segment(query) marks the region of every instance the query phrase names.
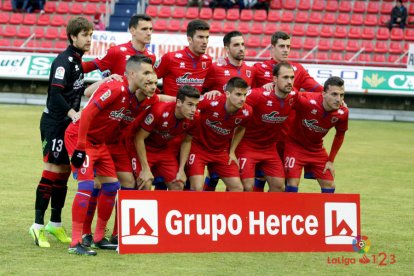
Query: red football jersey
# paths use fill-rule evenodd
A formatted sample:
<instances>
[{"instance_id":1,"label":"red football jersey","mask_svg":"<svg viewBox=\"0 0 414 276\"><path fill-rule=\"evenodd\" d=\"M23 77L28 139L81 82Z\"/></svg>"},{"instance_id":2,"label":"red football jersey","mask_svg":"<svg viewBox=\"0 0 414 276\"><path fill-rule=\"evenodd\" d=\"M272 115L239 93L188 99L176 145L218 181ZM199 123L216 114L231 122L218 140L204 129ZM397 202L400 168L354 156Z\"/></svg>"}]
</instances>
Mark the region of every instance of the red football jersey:
<instances>
[{"instance_id":1,"label":"red football jersey","mask_svg":"<svg viewBox=\"0 0 414 276\"><path fill-rule=\"evenodd\" d=\"M205 97L199 102L198 107L200 111L201 121L200 131L197 132L193 139L193 143L197 144L203 148L208 152L214 152L227 151L229 150L230 142L233 136L234 130L238 125L246 127L248 122L251 118L252 114L252 108L246 104L236 112L232 114L227 113L225 108L226 96L223 94L213 100L209 100Z\"/></svg>"},{"instance_id":2,"label":"red football jersey","mask_svg":"<svg viewBox=\"0 0 414 276\"><path fill-rule=\"evenodd\" d=\"M129 58L134 55L144 55L152 59L152 64L154 65L156 60L156 56L152 52L147 49L141 52L135 49L130 40L130 42L114 46L109 48L105 56L98 58L88 62L84 62L83 65L84 72L87 73L98 69L102 72L107 70L111 70L111 74L115 74L124 75L126 67L126 63ZM92 62L95 66L95 69L91 64Z\"/></svg>"},{"instance_id":3,"label":"red football jersey","mask_svg":"<svg viewBox=\"0 0 414 276\"><path fill-rule=\"evenodd\" d=\"M284 99L277 97L274 91L271 92L267 91L263 88L257 88L251 90L247 97L246 102L253 108L253 117L247 126L246 131L241 143L244 143L250 147L259 149L273 147L272 145L279 141L283 140L283 131L287 126L287 118L297 101L299 93L294 91L293 91Z\"/></svg>"},{"instance_id":4,"label":"red football jersey","mask_svg":"<svg viewBox=\"0 0 414 276\"><path fill-rule=\"evenodd\" d=\"M255 72L255 67L248 65L244 62L241 66L236 66L232 65L227 57L225 60L225 64L220 64L216 63L212 64L212 65L208 71L203 87L203 91L217 90L224 93L226 84L232 77L242 77L251 87Z\"/></svg>"},{"instance_id":5,"label":"red football jersey","mask_svg":"<svg viewBox=\"0 0 414 276\"><path fill-rule=\"evenodd\" d=\"M154 67L158 77L163 79L163 92L167 95L176 96L179 88L184 85L190 85L198 89L201 93L207 72L212 64L212 60L210 56L203 54L199 56L194 55L187 46L185 49L179 51L167 53L158 61Z\"/></svg>"},{"instance_id":6,"label":"red football jersey","mask_svg":"<svg viewBox=\"0 0 414 276\"><path fill-rule=\"evenodd\" d=\"M175 112L176 102L159 102L151 107L150 111L141 124L141 128L151 133L145 141L147 150L155 149L153 150L166 149L169 141L176 137L186 133L193 136L200 119L197 111L193 120L185 119L176 119Z\"/></svg>"},{"instance_id":7,"label":"red football jersey","mask_svg":"<svg viewBox=\"0 0 414 276\"><path fill-rule=\"evenodd\" d=\"M299 63L289 62L292 66L295 72L294 89L299 92L302 89L309 92L322 92L324 88L311 77L303 66ZM253 81L252 88L261 87L266 84L273 81L273 67L278 63L271 59L266 61L254 64L254 67L256 71L255 77Z\"/></svg>"},{"instance_id":8,"label":"red football jersey","mask_svg":"<svg viewBox=\"0 0 414 276\"><path fill-rule=\"evenodd\" d=\"M296 114L295 119L289 130L289 135L288 139L290 139L309 150L320 150L323 146L323 138L331 128L335 127L336 131L341 132L345 132L348 128L348 116L349 112L346 107L342 106L337 110L329 112L325 111L323 104L323 95L319 93L316 94L312 93L300 93L299 99L295 106Z\"/></svg>"}]
</instances>

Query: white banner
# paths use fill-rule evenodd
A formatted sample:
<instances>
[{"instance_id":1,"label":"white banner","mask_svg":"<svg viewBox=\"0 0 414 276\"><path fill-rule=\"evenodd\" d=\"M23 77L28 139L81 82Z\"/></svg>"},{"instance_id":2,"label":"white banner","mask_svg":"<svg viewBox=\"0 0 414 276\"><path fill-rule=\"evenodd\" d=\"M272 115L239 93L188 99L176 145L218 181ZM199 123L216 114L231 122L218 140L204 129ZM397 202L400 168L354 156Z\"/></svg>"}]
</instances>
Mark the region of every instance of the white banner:
<instances>
[{"instance_id":1,"label":"white banner","mask_svg":"<svg viewBox=\"0 0 414 276\"><path fill-rule=\"evenodd\" d=\"M407 61L407 68L410 69L414 69L414 44L410 44L409 47L409 49Z\"/></svg>"}]
</instances>

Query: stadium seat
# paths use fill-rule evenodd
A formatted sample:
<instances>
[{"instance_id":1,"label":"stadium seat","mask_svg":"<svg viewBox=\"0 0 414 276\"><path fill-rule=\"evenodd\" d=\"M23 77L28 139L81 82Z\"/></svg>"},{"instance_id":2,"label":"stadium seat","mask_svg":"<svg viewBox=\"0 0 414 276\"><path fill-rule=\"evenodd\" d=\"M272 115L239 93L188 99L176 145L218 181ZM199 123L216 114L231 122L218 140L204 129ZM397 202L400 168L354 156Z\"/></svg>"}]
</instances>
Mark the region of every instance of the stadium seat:
<instances>
[{"instance_id":1,"label":"stadium seat","mask_svg":"<svg viewBox=\"0 0 414 276\"><path fill-rule=\"evenodd\" d=\"M318 60L324 61L329 59L328 54L328 52L317 52L316 57L317 61Z\"/></svg>"},{"instance_id":2,"label":"stadium seat","mask_svg":"<svg viewBox=\"0 0 414 276\"><path fill-rule=\"evenodd\" d=\"M45 51L50 51L48 50L53 48L53 43L52 41L44 40L40 42L40 47L43 49L45 49Z\"/></svg>"},{"instance_id":3,"label":"stadium seat","mask_svg":"<svg viewBox=\"0 0 414 276\"><path fill-rule=\"evenodd\" d=\"M198 18L199 14L199 11L197 7L189 7L186 12L185 18L186 17L188 19L194 19Z\"/></svg>"},{"instance_id":4,"label":"stadium seat","mask_svg":"<svg viewBox=\"0 0 414 276\"><path fill-rule=\"evenodd\" d=\"M372 14L368 14L365 16L365 20L364 25L371 26L377 26L378 24L378 19L377 15Z\"/></svg>"},{"instance_id":5,"label":"stadium seat","mask_svg":"<svg viewBox=\"0 0 414 276\"><path fill-rule=\"evenodd\" d=\"M181 32L185 33L187 29L188 23L191 21L187 20L184 20L182 23L181 28Z\"/></svg>"},{"instance_id":6,"label":"stadium seat","mask_svg":"<svg viewBox=\"0 0 414 276\"><path fill-rule=\"evenodd\" d=\"M7 47L11 46L10 45L10 39L4 39L0 38L0 46Z\"/></svg>"},{"instance_id":7,"label":"stadium seat","mask_svg":"<svg viewBox=\"0 0 414 276\"><path fill-rule=\"evenodd\" d=\"M58 41L56 42L54 47L58 49L63 49L67 48L67 42L62 41Z\"/></svg>"},{"instance_id":8,"label":"stadium seat","mask_svg":"<svg viewBox=\"0 0 414 276\"><path fill-rule=\"evenodd\" d=\"M14 25L8 25L4 26L3 36L6 37L15 37L17 34L17 27Z\"/></svg>"},{"instance_id":9,"label":"stadium seat","mask_svg":"<svg viewBox=\"0 0 414 276\"><path fill-rule=\"evenodd\" d=\"M353 5L353 12L356 13L365 13L366 9L366 5L365 2L361 1L355 1Z\"/></svg>"},{"instance_id":10,"label":"stadium seat","mask_svg":"<svg viewBox=\"0 0 414 276\"><path fill-rule=\"evenodd\" d=\"M362 54L364 53L360 54L357 58L357 61L368 63L371 62L371 55L369 54Z\"/></svg>"},{"instance_id":11,"label":"stadium seat","mask_svg":"<svg viewBox=\"0 0 414 276\"><path fill-rule=\"evenodd\" d=\"M63 15L56 14L52 16L50 23L51 26L64 26L66 21Z\"/></svg>"},{"instance_id":12,"label":"stadium seat","mask_svg":"<svg viewBox=\"0 0 414 276\"><path fill-rule=\"evenodd\" d=\"M271 37L269 36L265 36L263 37L262 38L261 43L261 47L264 48L265 48L271 44Z\"/></svg>"},{"instance_id":13,"label":"stadium seat","mask_svg":"<svg viewBox=\"0 0 414 276\"><path fill-rule=\"evenodd\" d=\"M13 46L16 47L20 47L24 44L25 40L23 39L14 39L13 42Z\"/></svg>"},{"instance_id":14,"label":"stadium seat","mask_svg":"<svg viewBox=\"0 0 414 276\"><path fill-rule=\"evenodd\" d=\"M56 2L48 1L46 1L44 7L45 12L48 13L54 13L56 10Z\"/></svg>"},{"instance_id":15,"label":"stadium seat","mask_svg":"<svg viewBox=\"0 0 414 276\"><path fill-rule=\"evenodd\" d=\"M326 25L328 25L335 24L337 15L335 14L337 13L325 13L324 17L323 15L322 23Z\"/></svg>"},{"instance_id":16,"label":"stadium seat","mask_svg":"<svg viewBox=\"0 0 414 276\"><path fill-rule=\"evenodd\" d=\"M348 40L346 45L345 50L349 52L356 52L360 49L359 45L359 41L357 40Z\"/></svg>"},{"instance_id":17,"label":"stadium seat","mask_svg":"<svg viewBox=\"0 0 414 276\"><path fill-rule=\"evenodd\" d=\"M213 33L221 33L223 30L222 25L222 21L212 21L210 24L210 32Z\"/></svg>"},{"instance_id":18,"label":"stadium seat","mask_svg":"<svg viewBox=\"0 0 414 276\"><path fill-rule=\"evenodd\" d=\"M55 27L48 27L45 33L44 38L51 39L57 39L59 36L59 29Z\"/></svg>"},{"instance_id":19,"label":"stadium seat","mask_svg":"<svg viewBox=\"0 0 414 276\"><path fill-rule=\"evenodd\" d=\"M96 4L92 3L86 3L85 9L83 11L84 14L89 15L94 15L98 13L97 6Z\"/></svg>"},{"instance_id":20,"label":"stadium seat","mask_svg":"<svg viewBox=\"0 0 414 276\"><path fill-rule=\"evenodd\" d=\"M336 12L338 9L338 1L334 0L330 0L326 1L325 11L332 12Z\"/></svg>"},{"instance_id":21,"label":"stadium seat","mask_svg":"<svg viewBox=\"0 0 414 276\"><path fill-rule=\"evenodd\" d=\"M257 51L252 49L246 49L246 51L245 55L248 57L256 57L257 55Z\"/></svg>"},{"instance_id":22,"label":"stadium seat","mask_svg":"<svg viewBox=\"0 0 414 276\"><path fill-rule=\"evenodd\" d=\"M383 2L381 5L380 11L382 15L383 14L390 15L393 7L393 4L391 3Z\"/></svg>"},{"instance_id":23,"label":"stadium seat","mask_svg":"<svg viewBox=\"0 0 414 276\"><path fill-rule=\"evenodd\" d=\"M69 13L72 14L77 14L75 15L82 14L83 10L83 4L79 3L72 3L72 5L70 5Z\"/></svg>"},{"instance_id":24,"label":"stadium seat","mask_svg":"<svg viewBox=\"0 0 414 276\"><path fill-rule=\"evenodd\" d=\"M279 10L270 10L268 14L267 21L272 22L280 22L280 14Z\"/></svg>"},{"instance_id":25,"label":"stadium seat","mask_svg":"<svg viewBox=\"0 0 414 276\"><path fill-rule=\"evenodd\" d=\"M256 22L264 22L267 18L267 12L264 10L257 10L254 12L253 19ZM238 11L237 9L236 11Z\"/></svg>"},{"instance_id":26,"label":"stadium seat","mask_svg":"<svg viewBox=\"0 0 414 276\"><path fill-rule=\"evenodd\" d=\"M38 40L39 39L44 37L44 27L35 26L34 29L35 36Z\"/></svg>"},{"instance_id":27,"label":"stadium seat","mask_svg":"<svg viewBox=\"0 0 414 276\"><path fill-rule=\"evenodd\" d=\"M36 14L31 13L27 13L25 14L24 15L23 24L28 25L35 25L37 20L37 18Z\"/></svg>"},{"instance_id":28,"label":"stadium seat","mask_svg":"<svg viewBox=\"0 0 414 276\"><path fill-rule=\"evenodd\" d=\"M300 1L297 7L299 10L303 10L308 11L311 9L311 0L300 0Z\"/></svg>"},{"instance_id":29,"label":"stadium seat","mask_svg":"<svg viewBox=\"0 0 414 276\"><path fill-rule=\"evenodd\" d=\"M272 0L270 5L270 9L278 9L278 10L282 8L281 0Z\"/></svg>"},{"instance_id":30,"label":"stadium seat","mask_svg":"<svg viewBox=\"0 0 414 276\"><path fill-rule=\"evenodd\" d=\"M158 17L158 7L156 6L151 6L151 5L147 7L146 10L146 14L154 18Z\"/></svg>"},{"instance_id":31,"label":"stadium seat","mask_svg":"<svg viewBox=\"0 0 414 276\"><path fill-rule=\"evenodd\" d=\"M263 23L261 22L255 22L253 23L252 23L250 31L251 34L263 34Z\"/></svg>"},{"instance_id":32,"label":"stadium seat","mask_svg":"<svg viewBox=\"0 0 414 276\"><path fill-rule=\"evenodd\" d=\"M303 24L295 24L292 31L293 36L300 37L305 36L306 32L305 25Z\"/></svg>"},{"instance_id":33,"label":"stadium seat","mask_svg":"<svg viewBox=\"0 0 414 276\"><path fill-rule=\"evenodd\" d=\"M414 15L414 5L410 4L412 5L409 5L408 10L408 15Z\"/></svg>"},{"instance_id":34,"label":"stadium seat","mask_svg":"<svg viewBox=\"0 0 414 276\"><path fill-rule=\"evenodd\" d=\"M388 51L388 43L384 41L376 41L374 51L376 53L387 53Z\"/></svg>"},{"instance_id":35,"label":"stadium seat","mask_svg":"<svg viewBox=\"0 0 414 276\"><path fill-rule=\"evenodd\" d=\"M327 51L331 49L331 40L329 39L325 39L321 38L318 43L318 50L321 51Z\"/></svg>"},{"instance_id":36,"label":"stadium seat","mask_svg":"<svg viewBox=\"0 0 414 276\"><path fill-rule=\"evenodd\" d=\"M379 3L374 1L369 1L367 7L367 11L368 13L377 14L379 13Z\"/></svg>"},{"instance_id":37,"label":"stadium seat","mask_svg":"<svg viewBox=\"0 0 414 276\"><path fill-rule=\"evenodd\" d=\"M393 55L389 54L387 60L389 61L387 62L393 63L397 63L397 60L401 57L398 55Z\"/></svg>"},{"instance_id":38,"label":"stadium seat","mask_svg":"<svg viewBox=\"0 0 414 276\"><path fill-rule=\"evenodd\" d=\"M323 37L332 38L334 35L334 31L332 26L328 25L323 25L321 29L320 36Z\"/></svg>"},{"instance_id":39,"label":"stadium seat","mask_svg":"<svg viewBox=\"0 0 414 276\"><path fill-rule=\"evenodd\" d=\"M186 10L184 7L175 7L172 13L172 18L181 19L185 18Z\"/></svg>"},{"instance_id":40,"label":"stadium seat","mask_svg":"<svg viewBox=\"0 0 414 276\"><path fill-rule=\"evenodd\" d=\"M364 48L364 52L368 52L369 53L374 51L374 46L372 42L372 40L365 40L367 41L362 41L361 48Z\"/></svg>"},{"instance_id":41,"label":"stadium seat","mask_svg":"<svg viewBox=\"0 0 414 276\"><path fill-rule=\"evenodd\" d=\"M407 29L409 28L405 29L405 40L410 41L414 41L414 29Z\"/></svg>"},{"instance_id":42,"label":"stadium seat","mask_svg":"<svg viewBox=\"0 0 414 276\"><path fill-rule=\"evenodd\" d=\"M314 60L315 59L315 55L312 53L309 54L304 56L304 57L301 58L303 59L310 60ZM306 59L305 57L306 56Z\"/></svg>"},{"instance_id":43,"label":"stadium seat","mask_svg":"<svg viewBox=\"0 0 414 276\"><path fill-rule=\"evenodd\" d=\"M392 41L390 44L389 51L390 53L397 54L403 53L404 50L403 49L402 42L400 42Z\"/></svg>"},{"instance_id":44,"label":"stadium seat","mask_svg":"<svg viewBox=\"0 0 414 276\"><path fill-rule=\"evenodd\" d=\"M244 34L248 34L250 31L250 23L248 22L243 22L239 21L238 27L237 30Z\"/></svg>"},{"instance_id":45,"label":"stadium seat","mask_svg":"<svg viewBox=\"0 0 414 276\"><path fill-rule=\"evenodd\" d=\"M163 3L163 0L150 0L149 3L149 5L159 5Z\"/></svg>"},{"instance_id":46,"label":"stadium seat","mask_svg":"<svg viewBox=\"0 0 414 276\"><path fill-rule=\"evenodd\" d=\"M343 38L347 37L347 35L348 31L347 31L346 27L342 26L336 26L335 32L334 33L334 37L339 38Z\"/></svg>"},{"instance_id":47,"label":"stadium seat","mask_svg":"<svg viewBox=\"0 0 414 276\"><path fill-rule=\"evenodd\" d=\"M162 4L167 5L174 5L175 4L175 0L163 0L162 3Z\"/></svg>"},{"instance_id":48,"label":"stadium seat","mask_svg":"<svg viewBox=\"0 0 414 276\"><path fill-rule=\"evenodd\" d=\"M314 12L310 14L309 19L309 23L318 24L320 24L322 21L322 13L318 12Z\"/></svg>"},{"instance_id":49,"label":"stadium seat","mask_svg":"<svg viewBox=\"0 0 414 276\"><path fill-rule=\"evenodd\" d=\"M32 34L31 29L30 27L26 26L23 25L22 27L21 25L17 33L17 37L22 38L27 38Z\"/></svg>"},{"instance_id":50,"label":"stadium seat","mask_svg":"<svg viewBox=\"0 0 414 276\"><path fill-rule=\"evenodd\" d=\"M58 39L59 38L61 40L66 41L68 39L67 36L66 29L65 27L61 27L60 30Z\"/></svg>"},{"instance_id":51,"label":"stadium seat","mask_svg":"<svg viewBox=\"0 0 414 276\"><path fill-rule=\"evenodd\" d=\"M391 32L390 36L391 40L403 40L404 38L404 33L403 29L397 28L393 28L391 31Z\"/></svg>"},{"instance_id":52,"label":"stadium seat","mask_svg":"<svg viewBox=\"0 0 414 276\"><path fill-rule=\"evenodd\" d=\"M12 11L12 8L11 1L3 1L2 0L3 4L2 10L5 11Z\"/></svg>"},{"instance_id":53,"label":"stadium seat","mask_svg":"<svg viewBox=\"0 0 414 276\"><path fill-rule=\"evenodd\" d=\"M23 23L23 14L19 13L12 13L12 15L11 15L9 20L9 24L19 25Z\"/></svg>"},{"instance_id":54,"label":"stadium seat","mask_svg":"<svg viewBox=\"0 0 414 276\"><path fill-rule=\"evenodd\" d=\"M291 24L282 24L279 26L279 30L284 32L288 34L291 34Z\"/></svg>"},{"instance_id":55,"label":"stadium seat","mask_svg":"<svg viewBox=\"0 0 414 276\"><path fill-rule=\"evenodd\" d=\"M252 48L256 48L260 47L261 42L260 37L261 36L251 35L250 35L248 39L245 42L246 46Z\"/></svg>"},{"instance_id":56,"label":"stadium seat","mask_svg":"<svg viewBox=\"0 0 414 276\"><path fill-rule=\"evenodd\" d=\"M379 28L377 31L376 39L383 40L388 40L390 35L389 29L387 28Z\"/></svg>"},{"instance_id":57,"label":"stadium seat","mask_svg":"<svg viewBox=\"0 0 414 276\"><path fill-rule=\"evenodd\" d=\"M243 9L240 14L240 20L245 21L252 21L253 19L253 11L250 9Z\"/></svg>"},{"instance_id":58,"label":"stadium seat","mask_svg":"<svg viewBox=\"0 0 414 276\"><path fill-rule=\"evenodd\" d=\"M325 8L325 1L323 0L314 0L311 8L313 12L314 11L323 11Z\"/></svg>"},{"instance_id":59,"label":"stadium seat","mask_svg":"<svg viewBox=\"0 0 414 276\"><path fill-rule=\"evenodd\" d=\"M295 10L296 8L296 0L283 0L282 3L284 9L291 10Z\"/></svg>"},{"instance_id":60,"label":"stadium seat","mask_svg":"<svg viewBox=\"0 0 414 276\"><path fill-rule=\"evenodd\" d=\"M277 24L270 22L269 21L266 25L266 27L264 29L264 33L267 35L271 35L279 30L279 28Z\"/></svg>"},{"instance_id":61,"label":"stadium seat","mask_svg":"<svg viewBox=\"0 0 414 276\"><path fill-rule=\"evenodd\" d=\"M176 0L176 3L174 3L178 6L186 6L188 2L188 0Z\"/></svg>"},{"instance_id":62,"label":"stadium seat","mask_svg":"<svg viewBox=\"0 0 414 276\"><path fill-rule=\"evenodd\" d=\"M289 10L287 11L283 11L281 17L281 22L290 22L294 21L294 12Z\"/></svg>"},{"instance_id":63,"label":"stadium seat","mask_svg":"<svg viewBox=\"0 0 414 276\"><path fill-rule=\"evenodd\" d=\"M48 14L43 14L39 16L37 20L37 25L42 26L46 26L50 25L50 15Z\"/></svg>"},{"instance_id":64,"label":"stadium seat","mask_svg":"<svg viewBox=\"0 0 414 276\"><path fill-rule=\"evenodd\" d=\"M240 14L240 13L238 9L230 9L227 11L226 18L228 20L239 20Z\"/></svg>"},{"instance_id":65,"label":"stadium seat","mask_svg":"<svg viewBox=\"0 0 414 276\"><path fill-rule=\"evenodd\" d=\"M375 38L375 33L374 28L366 27L362 30L361 38L362 37L363 39L367 39L371 40Z\"/></svg>"},{"instance_id":66,"label":"stadium seat","mask_svg":"<svg viewBox=\"0 0 414 276\"><path fill-rule=\"evenodd\" d=\"M352 8L352 2L350 1L340 1L339 5L338 10L343 13L347 13L351 12Z\"/></svg>"},{"instance_id":67,"label":"stadium seat","mask_svg":"<svg viewBox=\"0 0 414 276\"><path fill-rule=\"evenodd\" d=\"M299 59L300 57L300 56L299 52L295 51L291 51L289 54L289 59ZM269 55L270 58L270 54L268 50L267 52Z\"/></svg>"},{"instance_id":68,"label":"stadium seat","mask_svg":"<svg viewBox=\"0 0 414 276\"><path fill-rule=\"evenodd\" d=\"M170 18L171 16L171 7L167 6L161 6L159 9L158 13L158 17L161 18Z\"/></svg>"},{"instance_id":69,"label":"stadium seat","mask_svg":"<svg viewBox=\"0 0 414 276\"><path fill-rule=\"evenodd\" d=\"M351 38L356 39L361 38L361 31L360 27L350 27L349 30L348 34L348 38Z\"/></svg>"},{"instance_id":70,"label":"stadium seat","mask_svg":"<svg viewBox=\"0 0 414 276\"><path fill-rule=\"evenodd\" d=\"M337 19L336 23L342 25L348 25L350 20L349 14L345 13L340 13L337 18Z\"/></svg>"},{"instance_id":71,"label":"stadium seat","mask_svg":"<svg viewBox=\"0 0 414 276\"><path fill-rule=\"evenodd\" d=\"M226 13L225 9L221 8L216 8L213 13L213 19L216 20L222 20L226 19Z\"/></svg>"},{"instance_id":72,"label":"stadium seat","mask_svg":"<svg viewBox=\"0 0 414 276\"><path fill-rule=\"evenodd\" d=\"M351 25L360 26L364 24L364 18L362 14L353 14L351 17L350 23Z\"/></svg>"},{"instance_id":73,"label":"stadium seat","mask_svg":"<svg viewBox=\"0 0 414 276\"><path fill-rule=\"evenodd\" d=\"M291 49L302 49L302 38L300 37L292 37L291 40Z\"/></svg>"},{"instance_id":74,"label":"stadium seat","mask_svg":"<svg viewBox=\"0 0 414 276\"><path fill-rule=\"evenodd\" d=\"M320 32L319 29L319 25L308 25L307 31L306 32L306 36L315 37L319 36Z\"/></svg>"},{"instance_id":75,"label":"stadium seat","mask_svg":"<svg viewBox=\"0 0 414 276\"><path fill-rule=\"evenodd\" d=\"M175 19L171 19L170 21L169 19L168 25L167 27L168 31L175 32L179 32L180 30L181 24L181 20Z\"/></svg>"},{"instance_id":76,"label":"stadium seat","mask_svg":"<svg viewBox=\"0 0 414 276\"><path fill-rule=\"evenodd\" d=\"M7 24L9 21L10 17L9 13L1 11L0 12L0 24Z\"/></svg>"},{"instance_id":77,"label":"stadium seat","mask_svg":"<svg viewBox=\"0 0 414 276\"><path fill-rule=\"evenodd\" d=\"M56 11L57 13L62 14L68 14L70 10L69 4L65 2L58 2L57 4Z\"/></svg>"},{"instance_id":78,"label":"stadium seat","mask_svg":"<svg viewBox=\"0 0 414 276\"><path fill-rule=\"evenodd\" d=\"M344 58L344 60L348 62L351 61L352 57L353 59L356 53L345 53Z\"/></svg>"},{"instance_id":79,"label":"stadium seat","mask_svg":"<svg viewBox=\"0 0 414 276\"><path fill-rule=\"evenodd\" d=\"M154 31L162 32L166 30L167 28L167 20L163 19L156 19L155 23L154 21L153 23L153 27Z\"/></svg>"},{"instance_id":80,"label":"stadium seat","mask_svg":"<svg viewBox=\"0 0 414 276\"><path fill-rule=\"evenodd\" d=\"M373 57L373 62L377 62L382 63L386 62L386 60L385 55L381 54L375 54Z\"/></svg>"},{"instance_id":81,"label":"stadium seat","mask_svg":"<svg viewBox=\"0 0 414 276\"><path fill-rule=\"evenodd\" d=\"M298 11L297 10L296 15L294 19L296 23L307 23L309 20L309 15L308 11Z\"/></svg>"},{"instance_id":82,"label":"stadium seat","mask_svg":"<svg viewBox=\"0 0 414 276\"><path fill-rule=\"evenodd\" d=\"M336 61L341 61L343 60L343 56L342 53L336 52L332 52L330 55L330 59Z\"/></svg>"},{"instance_id":83,"label":"stadium seat","mask_svg":"<svg viewBox=\"0 0 414 276\"><path fill-rule=\"evenodd\" d=\"M235 27L235 22L233 21L226 21L223 26L223 32L226 33L237 30L236 25Z\"/></svg>"},{"instance_id":84,"label":"stadium seat","mask_svg":"<svg viewBox=\"0 0 414 276\"><path fill-rule=\"evenodd\" d=\"M315 47L317 46L316 39L317 38L310 37L306 37L303 44L303 49L307 50L311 50Z\"/></svg>"}]
</instances>

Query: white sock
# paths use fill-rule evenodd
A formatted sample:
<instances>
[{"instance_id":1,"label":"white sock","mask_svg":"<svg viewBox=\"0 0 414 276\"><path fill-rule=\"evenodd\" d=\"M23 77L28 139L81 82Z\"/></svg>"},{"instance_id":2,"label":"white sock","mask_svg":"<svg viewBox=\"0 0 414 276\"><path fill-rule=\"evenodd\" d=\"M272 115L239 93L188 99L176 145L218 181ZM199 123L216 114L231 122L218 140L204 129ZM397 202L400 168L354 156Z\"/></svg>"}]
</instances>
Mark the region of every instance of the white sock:
<instances>
[{"instance_id":1,"label":"white sock","mask_svg":"<svg viewBox=\"0 0 414 276\"><path fill-rule=\"evenodd\" d=\"M37 230L42 229L45 227L43 226L45 225L41 224L34 223L32 227L35 229L39 229Z\"/></svg>"},{"instance_id":2,"label":"white sock","mask_svg":"<svg viewBox=\"0 0 414 276\"><path fill-rule=\"evenodd\" d=\"M51 221L49 222L52 226L57 227L62 227L62 223L60 222L53 222Z\"/></svg>"}]
</instances>

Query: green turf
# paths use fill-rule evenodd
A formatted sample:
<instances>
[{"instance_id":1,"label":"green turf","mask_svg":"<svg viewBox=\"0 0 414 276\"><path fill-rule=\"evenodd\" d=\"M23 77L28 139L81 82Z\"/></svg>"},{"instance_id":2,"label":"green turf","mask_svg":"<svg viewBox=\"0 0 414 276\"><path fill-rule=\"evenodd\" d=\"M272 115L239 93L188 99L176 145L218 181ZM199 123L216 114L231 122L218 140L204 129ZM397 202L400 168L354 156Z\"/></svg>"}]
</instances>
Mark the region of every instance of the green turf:
<instances>
[{"instance_id":1,"label":"green turf","mask_svg":"<svg viewBox=\"0 0 414 276\"><path fill-rule=\"evenodd\" d=\"M361 258L358 253L222 253L200 254L160 254L118 255L113 252L98 251L98 257L83 257L68 255L67 246L60 244L50 237L51 249L41 249L36 247L28 233L28 229L33 221L35 192L42 168L39 123L42 107L0 105L0 154L1 174L0 189L1 193L0 210L1 214L0 225L0 274L29 275L87 275L91 274L110 275L114 274L133 275L237 275L320 274L324 275L334 273L359 275L366 274L412 275L414 224L413 214L414 210L414 124L408 123L362 121L351 121L343 146L336 159L336 180L338 193L361 193L362 234L369 236L372 246L368 256L382 252L396 255L396 263L392 265L380 266L372 264L336 265L326 263L328 257ZM75 183L72 179L69 184L69 189L66 207L63 214L66 227L70 229L70 207L74 193ZM302 181L300 188L301 192L319 192L319 186L313 181ZM331 142L332 132L326 140ZM49 210L45 218L49 218Z\"/></svg>"}]
</instances>

